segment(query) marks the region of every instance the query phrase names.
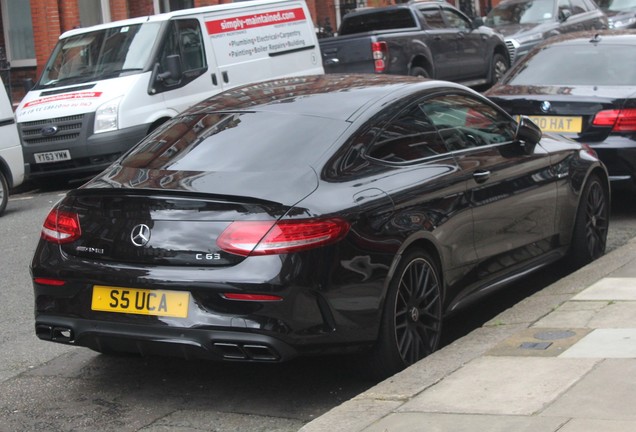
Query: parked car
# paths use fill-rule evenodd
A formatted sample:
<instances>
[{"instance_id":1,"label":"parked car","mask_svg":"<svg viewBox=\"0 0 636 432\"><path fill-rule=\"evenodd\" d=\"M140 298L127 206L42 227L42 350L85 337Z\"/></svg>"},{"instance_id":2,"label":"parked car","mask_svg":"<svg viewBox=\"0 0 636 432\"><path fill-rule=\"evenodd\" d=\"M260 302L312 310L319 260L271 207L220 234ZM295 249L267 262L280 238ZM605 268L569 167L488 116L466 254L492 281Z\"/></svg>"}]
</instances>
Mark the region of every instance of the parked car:
<instances>
[{"instance_id":1,"label":"parked car","mask_svg":"<svg viewBox=\"0 0 636 432\"><path fill-rule=\"evenodd\" d=\"M636 187L636 55L636 30L618 32L583 32L551 39L533 51L513 68L501 83L488 91L487 95L511 114L530 116L545 131L556 132L592 147L607 167L613 186Z\"/></svg>"},{"instance_id":2,"label":"parked car","mask_svg":"<svg viewBox=\"0 0 636 432\"><path fill-rule=\"evenodd\" d=\"M606 15L596 4L593 0L504 0L493 8L488 14L485 20L485 24L495 29L503 34L513 63L527 54L529 50L547 38L561 34L585 30L608 28L608 20Z\"/></svg>"},{"instance_id":3,"label":"parked car","mask_svg":"<svg viewBox=\"0 0 636 432\"><path fill-rule=\"evenodd\" d=\"M7 207L10 190L22 184L24 180L24 165L22 149L16 125L15 116L2 79L0 77L0 135L3 139L0 139L0 215L2 215Z\"/></svg>"},{"instance_id":4,"label":"parked car","mask_svg":"<svg viewBox=\"0 0 636 432\"><path fill-rule=\"evenodd\" d=\"M498 80L509 67L510 63L506 46L502 36L491 29L480 25L479 21L473 22L464 14L446 2L430 1L422 1L386 7L359 9L344 16L336 37L319 40L325 73L369 73L407 75L450 80L472 86L492 84Z\"/></svg>"},{"instance_id":5,"label":"parked car","mask_svg":"<svg viewBox=\"0 0 636 432\"><path fill-rule=\"evenodd\" d=\"M608 25L610 29L619 29L636 28L636 0L600 0L598 3L601 9L605 12L608 17Z\"/></svg>"},{"instance_id":6,"label":"parked car","mask_svg":"<svg viewBox=\"0 0 636 432\"><path fill-rule=\"evenodd\" d=\"M104 353L127 352L198 357L232 361L279 362L298 356L367 350L366 363L381 375L393 374L437 349L445 316L489 292L564 257L579 266L604 254L610 199L606 170L591 151L578 144L542 132L525 117L518 122L478 93L458 84L407 77L341 74L292 78L242 87L208 99L165 124L108 169L77 190L70 191L47 215L31 266L35 298L35 333L44 340L82 346Z\"/></svg>"}]
</instances>

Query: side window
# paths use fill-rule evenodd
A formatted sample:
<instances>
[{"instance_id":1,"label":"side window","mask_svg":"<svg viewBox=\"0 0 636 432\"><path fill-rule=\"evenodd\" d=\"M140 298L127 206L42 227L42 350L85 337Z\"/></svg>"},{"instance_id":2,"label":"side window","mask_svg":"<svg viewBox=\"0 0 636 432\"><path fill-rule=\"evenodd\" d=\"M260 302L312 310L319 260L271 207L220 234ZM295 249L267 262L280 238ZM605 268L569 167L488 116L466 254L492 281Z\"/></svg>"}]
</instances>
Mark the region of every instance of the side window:
<instances>
[{"instance_id":1,"label":"side window","mask_svg":"<svg viewBox=\"0 0 636 432\"><path fill-rule=\"evenodd\" d=\"M442 29L446 27L443 17L439 8L430 8L426 9L421 7L420 11L425 19L427 26L432 29Z\"/></svg>"},{"instance_id":2,"label":"side window","mask_svg":"<svg viewBox=\"0 0 636 432\"><path fill-rule=\"evenodd\" d=\"M160 70L163 72L168 70L168 65L167 58L172 55L180 55L182 71L185 78L185 84L205 72L206 62L202 33L198 20L175 20L171 24L168 34L161 51L159 60L160 66ZM168 78L165 83L167 86L179 84L181 82Z\"/></svg>"},{"instance_id":3,"label":"side window","mask_svg":"<svg viewBox=\"0 0 636 432\"><path fill-rule=\"evenodd\" d=\"M450 150L461 150L481 146L509 142L514 139L516 128L516 123L504 114L484 102L465 95L450 94L429 99L422 103L421 107L436 127Z\"/></svg>"},{"instance_id":4,"label":"side window","mask_svg":"<svg viewBox=\"0 0 636 432\"><path fill-rule=\"evenodd\" d=\"M415 105L404 111L393 119L389 123L380 133L378 137L369 150L368 155L372 158L387 162L400 163L406 163L448 152L434 126L421 109L419 105Z\"/></svg>"},{"instance_id":5,"label":"side window","mask_svg":"<svg viewBox=\"0 0 636 432\"><path fill-rule=\"evenodd\" d=\"M471 27L470 23L462 16L455 11L449 9L443 8L443 13L449 27L464 30L470 29Z\"/></svg>"}]
</instances>

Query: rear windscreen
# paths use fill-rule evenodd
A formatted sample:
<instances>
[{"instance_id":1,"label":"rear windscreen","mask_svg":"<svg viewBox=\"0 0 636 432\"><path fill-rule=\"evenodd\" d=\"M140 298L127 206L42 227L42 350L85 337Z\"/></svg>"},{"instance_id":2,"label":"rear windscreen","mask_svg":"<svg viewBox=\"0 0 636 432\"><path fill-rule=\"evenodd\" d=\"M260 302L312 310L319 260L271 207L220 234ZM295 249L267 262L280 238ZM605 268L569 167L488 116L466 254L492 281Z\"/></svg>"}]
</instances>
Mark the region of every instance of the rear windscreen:
<instances>
[{"instance_id":1,"label":"rear windscreen","mask_svg":"<svg viewBox=\"0 0 636 432\"><path fill-rule=\"evenodd\" d=\"M417 27L413 15L409 9L397 9L393 10L386 10L376 13L363 13L350 15L345 17L338 33L340 36L345 35L385 30L412 28Z\"/></svg>"},{"instance_id":2,"label":"rear windscreen","mask_svg":"<svg viewBox=\"0 0 636 432\"><path fill-rule=\"evenodd\" d=\"M326 118L270 112L213 112L181 116L170 121L138 144L122 161L122 165L129 167L165 170L200 171L252 171L272 171L310 165L331 146L349 123Z\"/></svg>"},{"instance_id":3,"label":"rear windscreen","mask_svg":"<svg viewBox=\"0 0 636 432\"><path fill-rule=\"evenodd\" d=\"M589 43L588 45L579 46L573 45L550 46L543 49L533 56L527 58L527 61L519 71L505 80L505 84L520 85L547 85L632 86L636 86L636 57L633 53L635 47L626 45L609 45Z\"/></svg>"}]
</instances>

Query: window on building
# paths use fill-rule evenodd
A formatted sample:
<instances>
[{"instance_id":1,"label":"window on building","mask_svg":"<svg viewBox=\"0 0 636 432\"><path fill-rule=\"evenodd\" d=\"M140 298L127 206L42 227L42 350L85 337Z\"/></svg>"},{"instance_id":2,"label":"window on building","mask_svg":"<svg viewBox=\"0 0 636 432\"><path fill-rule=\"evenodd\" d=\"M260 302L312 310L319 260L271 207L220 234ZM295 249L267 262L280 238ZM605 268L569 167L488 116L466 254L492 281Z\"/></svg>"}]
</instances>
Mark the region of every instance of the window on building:
<instances>
[{"instance_id":1,"label":"window on building","mask_svg":"<svg viewBox=\"0 0 636 432\"><path fill-rule=\"evenodd\" d=\"M27 67L36 65L33 31L31 17L30 1L2 1L2 16L4 32L7 59L11 64L12 67Z\"/></svg>"},{"instance_id":2,"label":"window on building","mask_svg":"<svg viewBox=\"0 0 636 432\"><path fill-rule=\"evenodd\" d=\"M154 0L155 8L156 13L163 13L178 10L190 8L194 8L194 0Z\"/></svg>"},{"instance_id":3,"label":"window on building","mask_svg":"<svg viewBox=\"0 0 636 432\"><path fill-rule=\"evenodd\" d=\"M83 0L78 2L80 15L80 24L82 27L86 27L99 24L106 22L110 22L110 17L109 0Z\"/></svg>"}]
</instances>

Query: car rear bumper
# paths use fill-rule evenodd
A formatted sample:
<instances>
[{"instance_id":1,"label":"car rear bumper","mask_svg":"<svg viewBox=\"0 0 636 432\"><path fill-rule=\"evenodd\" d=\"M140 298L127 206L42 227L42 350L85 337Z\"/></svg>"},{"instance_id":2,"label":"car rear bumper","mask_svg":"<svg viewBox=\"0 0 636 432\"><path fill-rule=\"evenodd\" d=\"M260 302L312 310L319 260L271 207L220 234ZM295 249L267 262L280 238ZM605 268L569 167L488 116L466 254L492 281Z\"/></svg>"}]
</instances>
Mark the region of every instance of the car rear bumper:
<instances>
[{"instance_id":1,"label":"car rear bumper","mask_svg":"<svg viewBox=\"0 0 636 432\"><path fill-rule=\"evenodd\" d=\"M280 340L267 335L226 330L192 329L165 327L152 327L140 325L89 320L42 314L36 317L35 328L38 338L49 341L86 347L104 353L117 352L132 353L142 355L156 355L196 359L224 360L229 361L274 362L290 360L298 355L297 350Z\"/></svg>"}]
</instances>

